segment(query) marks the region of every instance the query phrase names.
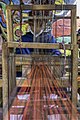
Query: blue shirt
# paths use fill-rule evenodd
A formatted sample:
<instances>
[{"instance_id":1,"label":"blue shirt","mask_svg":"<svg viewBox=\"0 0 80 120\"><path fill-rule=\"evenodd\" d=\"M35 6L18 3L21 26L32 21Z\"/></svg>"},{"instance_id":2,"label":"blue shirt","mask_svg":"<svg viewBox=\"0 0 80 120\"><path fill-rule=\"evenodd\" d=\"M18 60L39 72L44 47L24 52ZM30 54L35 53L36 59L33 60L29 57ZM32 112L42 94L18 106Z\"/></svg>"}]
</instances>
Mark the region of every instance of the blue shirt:
<instances>
[{"instance_id":1,"label":"blue shirt","mask_svg":"<svg viewBox=\"0 0 80 120\"><path fill-rule=\"evenodd\" d=\"M56 43L56 39L52 36L51 35L50 33L44 32L45 33L41 33L38 37L37 36L35 40L37 40L34 42L47 43ZM21 48L16 48L16 54L30 54L35 50L31 48L23 48L19 49ZM31 32L27 32L25 36L24 34L21 39L22 39L22 42L33 42L33 34ZM61 53L59 50L55 49L43 49L43 52L49 54L49 53L55 55L60 55ZM41 49L38 50L41 51ZM18 41L19 41L19 40L18 39Z\"/></svg>"}]
</instances>

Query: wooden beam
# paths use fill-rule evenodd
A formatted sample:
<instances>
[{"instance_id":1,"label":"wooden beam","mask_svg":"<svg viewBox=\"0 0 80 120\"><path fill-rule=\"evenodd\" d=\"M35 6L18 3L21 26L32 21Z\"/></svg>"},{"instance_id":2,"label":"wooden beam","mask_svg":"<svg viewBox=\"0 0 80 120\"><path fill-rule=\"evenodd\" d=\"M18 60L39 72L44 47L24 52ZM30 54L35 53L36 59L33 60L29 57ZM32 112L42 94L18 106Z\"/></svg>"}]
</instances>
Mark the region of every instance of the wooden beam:
<instances>
[{"instance_id":1,"label":"wooden beam","mask_svg":"<svg viewBox=\"0 0 80 120\"><path fill-rule=\"evenodd\" d=\"M9 82L8 86L9 84L9 97L10 95L15 87L16 87L16 67L14 53L12 48L9 52L10 52L10 55L12 52L13 56L8 58L10 59L8 60L9 62L9 71L8 69L9 73L9 77L8 75Z\"/></svg>"},{"instance_id":2,"label":"wooden beam","mask_svg":"<svg viewBox=\"0 0 80 120\"><path fill-rule=\"evenodd\" d=\"M42 49L40 48L45 49L60 49L61 47L62 46L58 43L40 43L26 42L20 42L22 43L16 42L7 42L9 48L37 48ZM66 44L65 47L66 49L70 49L71 50L73 48L72 45L68 44Z\"/></svg>"},{"instance_id":3,"label":"wooden beam","mask_svg":"<svg viewBox=\"0 0 80 120\"><path fill-rule=\"evenodd\" d=\"M8 53L7 49L8 51L7 46L6 44L2 44L2 69L3 67L2 72L2 78L3 82L2 80L3 85L2 83L3 91L2 90L3 94L3 120L8 120L8 106L9 108L8 104L9 100L8 102L8 58L7 60L8 54L6 53Z\"/></svg>"},{"instance_id":4,"label":"wooden beam","mask_svg":"<svg viewBox=\"0 0 80 120\"><path fill-rule=\"evenodd\" d=\"M78 70L78 48L76 36L76 8L72 10L71 13L71 42L73 45L72 58L72 77L71 75L72 83L72 103L75 107L76 109L77 105L77 84ZM75 114L73 108L72 109L72 116L71 120L73 120L75 115L76 116L77 116L75 111Z\"/></svg>"},{"instance_id":5,"label":"wooden beam","mask_svg":"<svg viewBox=\"0 0 80 120\"><path fill-rule=\"evenodd\" d=\"M5 8L12 10L21 10L19 9L26 10L70 10L75 8L77 6L75 5L51 5L47 4L49 5L21 5L21 7L18 5L9 5Z\"/></svg>"},{"instance_id":6,"label":"wooden beam","mask_svg":"<svg viewBox=\"0 0 80 120\"><path fill-rule=\"evenodd\" d=\"M55 16L55 19L64 19L64 20L67 19L71 19L71 16L65 16L62 18L62 16ZM79 19L79 16L77 16L76 19Z\"/></svg>"},{"instance_id":7,"label":"wooden beam","mask_svg":"<svg viewBox=\"0 0 80 120\"><path fill-rule=\"evenodd\" d=\"M6 17L7 29L7 39L8 43L9 41L13 41L13 33L12 20L12 14L10 9L7 9L6 12Z\"/></svg>"}]
</instances>

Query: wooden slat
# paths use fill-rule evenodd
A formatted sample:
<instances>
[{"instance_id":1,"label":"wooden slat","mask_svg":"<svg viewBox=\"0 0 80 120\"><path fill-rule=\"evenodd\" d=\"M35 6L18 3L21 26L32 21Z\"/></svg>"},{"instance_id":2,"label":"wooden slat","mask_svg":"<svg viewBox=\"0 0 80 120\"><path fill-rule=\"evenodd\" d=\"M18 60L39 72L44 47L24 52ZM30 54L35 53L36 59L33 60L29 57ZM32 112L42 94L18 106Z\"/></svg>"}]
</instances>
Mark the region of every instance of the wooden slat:
<instances>
[{"instance_id":1,"label":"wooden slat","mask_svg":"<svg viewBox=\"0 0 80 120\"><path fill-rule=\"evenodd\" d=\"M71 93L72 91L71 98L72 103L76 109L77 103L77 91L78 87L77 83L78 71L78 48L77 41L76 37L77 39L76 34L76 6L75 9L74 8L71 12L71 42L73 45L73 49L71 53L72 53L71 56L72 54L71 58L72 56L72 62L71 60L72 64L71 75L72 73L71 80L72 89ZM72 110L72 116L71 120L75 119L74 118L75 115L76 117L76 111L75 114L73 108Z\"/></svg>"},{"instance_id":2,"label":"wooden slat","mask_svg":"<svg viewBox=\"0 0 80 120\"><path fill-rule=\"evenodd\" d=\"M21 5L21 7L18 5L9 5L8 4L7 9L14 10L21 10L19 9L26 10L70 10L75 8L77 6L75 5L51 5L47 4L49 5Z\"/></svg>"},{"instance_id":3,"label":"wooden slat","mask_svg":"<svg viewBox=\"0 0 80 120\"><path fill-rule=\"evenodd\" d=\"M7 42L9 48L37 48L42 49L40 48L45 49L54 49L52 48L56 49L60 49L61 47L59 43L40 43L26 42L20 42L22 43L16 42ZM72 45L68 44L66 44L65 47L65 49L72 49Z\"/></svg>"}]
</instances>

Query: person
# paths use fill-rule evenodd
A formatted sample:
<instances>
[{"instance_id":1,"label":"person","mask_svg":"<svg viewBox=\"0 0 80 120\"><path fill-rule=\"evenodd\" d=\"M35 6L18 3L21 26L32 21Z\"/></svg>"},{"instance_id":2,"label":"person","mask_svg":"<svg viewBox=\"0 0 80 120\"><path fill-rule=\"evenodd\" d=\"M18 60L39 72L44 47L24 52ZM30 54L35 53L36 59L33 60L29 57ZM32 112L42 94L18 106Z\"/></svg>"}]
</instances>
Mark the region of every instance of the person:
<instances>
[{"instance_id":1,"label":"person","mask_svg":"<svg viewBox=\"0 0 80 120\"><path fill-rule=\"evenodd\" d=\"M21 36L21 41L24 42L33 42L48 43L57 43L55 38L53 38L55 37L51 35L51 30L50 30L46 28L46 24L47 24L49 20L47 19L48 20L38 19L33 20L35 19L28 19L30 20L28 21L30 26L29 33L28 31L25 35ZM38 49L35 51L37 51L42 54L42 53L47 54L57 55L61 55L61 52L57 49ZM45 17L49 16L49 11L41 11L43 12L39 11L29 11L29 16L33 17L34 18L34 16L39 17L40 15L45 16L47 16ZM17 48L16 50L16 54L22 54L20 53L25 54L32 54L34 51L34 49L30 48ZM48 0L43 4L49 4L49 1ZM33 2L32 4L34 4ZM18 41L19 43L19 40Z\"/></svg>"}]
</instances>

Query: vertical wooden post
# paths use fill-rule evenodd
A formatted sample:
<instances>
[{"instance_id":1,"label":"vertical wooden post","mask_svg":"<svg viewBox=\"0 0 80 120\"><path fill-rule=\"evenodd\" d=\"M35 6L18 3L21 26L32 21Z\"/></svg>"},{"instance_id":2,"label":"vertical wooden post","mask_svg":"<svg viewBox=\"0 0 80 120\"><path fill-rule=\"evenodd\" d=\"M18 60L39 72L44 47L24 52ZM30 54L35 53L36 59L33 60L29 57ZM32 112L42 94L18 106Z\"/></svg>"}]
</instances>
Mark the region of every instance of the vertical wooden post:
<instances>
[{"instance_id":1,"label":"vertical wooden post","mask_svg":"<svg viewBox=\"0 0 80 120\"><path fill-rule=\"evenodd\" d=\"M7 52L7 44L5 43L3 43L2 48L2 69L3 67L2 71L2 75L3 85L3 120L8 120L8 63L7 59L8 61L7 55L8 57Z\"/></svg>"},{"instance_id":2,"label":"vertical wooden post","mask_svg":"<svg viewBox=\"0 0 80 120\"><path fill-rule=\"evenodd\" d=\"M13 50L12 57L12 80L13 88L12 86L13 90L16 86L16 68L15 59L15 55Z\"/></svg>"},{"instance_id":3,"label":"vertical wooden post","mask_svg":"<svg viewBox=\"0 0 80 120\"><path fill-rule=\"evenodd\" d=\"M12 19L11 10L10 9L6 9L6 18L7 30L7 40L8 42L13 41L13 37L14 39L13 34L13 30Z\"/></svg>"},{"instance_id":4,"label":"vertical wooden post","mask_svg":"<svg viewBox=\"0 0 80 120\"><path fill-rule=\"evenodd\" d=\"M16 72L15 67L16 69L15 65L15 61L14 52L14 48L10 49L9 50L9 55L13 55L10 57L9 65L11 69L11 72L9 69L10 74L9 75L9 97L10 95L10 94L16 86ZM7 41L10 42L10 41L13 42L14 41L13 38L14 40L13 32L13 28L12 17L12 13L11 9L7 9L6 12L7 28Z\"/></svg>"},{"instance_id":5,"label":"vertical wooden post","mask_svg":"<svg viewBox=\"0 0 80 120\"><path fill-rule=\"evenodd\" d=\"M12 66L12 60L11 60L11 57L9 56L9 84L8 84L9 85L9 97L12 91L12 67L11 67ZM10 54L9 54L10 55Z\"/></svg>"},{"instance_id":6,"label":"vertical wooden post","mask_svg":"<svg viewBox=\"0 0 80 120\"><path fill-rule=\"evenodd\" d=\"M16 71L15 62L15 58L13 49L9 49L9 79L8 77L9 81L9 85L8 83L9 87L9 90L8 88L9 92L9 105L11 105L12 101L16 94L16 89L17 91L16 86Z\"/></svg>"},{"instance_id":7,"label":"vertical wooden post","mask_svg":"<svg viewBox=\"0 0 80 120\"><path fill-rule=\"evenodd\" d=\"M77 83L78 69L78 47L76 37L76 5L75 8L71 10L71 41L73 46L72 55L72 103L76 109L77 105ZM75 114L74 109L72 109L72 118L71 119L73 120L73 117L76 116L78 115L75 115L76 113Z\"/></svg>"}]
</instances>

